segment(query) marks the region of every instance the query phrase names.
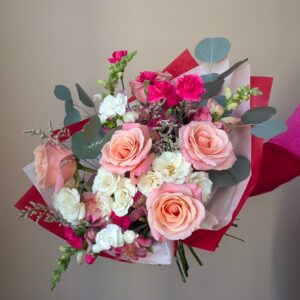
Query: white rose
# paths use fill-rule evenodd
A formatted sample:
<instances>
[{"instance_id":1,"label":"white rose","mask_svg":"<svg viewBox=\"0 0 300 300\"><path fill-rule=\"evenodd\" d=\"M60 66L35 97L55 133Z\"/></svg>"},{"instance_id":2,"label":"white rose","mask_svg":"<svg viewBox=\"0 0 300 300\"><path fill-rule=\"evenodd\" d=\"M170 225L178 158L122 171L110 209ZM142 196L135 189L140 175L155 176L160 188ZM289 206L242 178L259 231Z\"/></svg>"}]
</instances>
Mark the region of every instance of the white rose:
<instances>
[{"instance_id":1,"label":"white rose","mask_svg":"<svg viewBox=\"0 0 300 300\"><path fill-rule=\"evenodd\" d=\"M125 242L129 244L133 243L137 237L138 236L134 231L130 230L126 230L123 235L124 239Z\"/></svg>"},{"instance_id":2,"label":"white rose","mask_svg":"<svg viewBox=\"0 0 300 300\"><path fill-rule=\"evenodd\" d=\"M148 196L151 191L155 188L159 188L163 182L163 181L162 177L160 173L156 171L148 171L146 174L142 175L138 183L138 188L140 192L146 196Z\"/></svg>"},{"instance_id":3,"label":"white rose","mask_svg":"<svg viewBox=\"0 0 300 300\"><path fill-rule=\"evenodd\" d=\"M77 190L75 189L66 188L64 187L56 194L54 194L53 199L53 205L56 210L60 212L62 216L65 220L73 225L77 225L81 219L83 219L85 215L85 204L82 202L80 202L80 196Z\"/></svg>"},{"instance_id":4,"label":"white rose","mask_svg":"<svg viewBox=\"0 0 300 300\"><path fill-rule=\"evenodd\" d=\"M110 217L112 210L112 205L113 201L112 197L108 196L104 194L102 194L98 192L96 195L96 200L97 206L101 211L102 216L103 218L107 218Z\"/></svg>"},{"instance_id":5,"label":"white rose","mask_svg":"<svg viewBox=\"0 0 300 300\"><path fill-rule=\"evenodd\" d=\"M208 201L211 193L213 183L212 182L209 178L209 177L208 173L204 172L194 172L187 178L186 182L189 183L193 183L200 187L202 191L202 198L203 202L204 202Z\"/></svg>"},{"instance_id":6,"label":"white rose","mask_svg":"<svg viewBox=\"0 0 300 300\"><path fill-rule=\"evenodd\" d=\"M121 228L118 225L114 224L108 224L107 227L98 232L95 239L95 243L92 248L93 253L99 253L104 250L108 250L112 247L116 248L124 245L124 240Z\"/></svg>"},{"instance_id":7,"label":"white rose","mask_svg":"<svg viewBox=\"0 0 300 300\"><path fill-rule=\"evenodd\" d=\"M172 182L180 184L184 183L186 177L189 173L191 169L191 164L185 161L183 155L179 151L173 152L165 151L153 161L153 169L159 173L160 173L164 182Z\"/></svg>"},{"instance_id":8,"label":"white rose","mask_svg":"<svg viewBox=\"0 0 300 300\"><path fill-rule=\"evenodd\" d=\"M93 183L92 189L93 193L97 193L97 192L110 196L116 191L118 183L120 180L120 176L116 174L110 172L101 167L98 171Z\"/></svg>"},{"instance_id":9,"label":"white rose","mask_svg":"<svg viewBox=\"0 0 300 300\"><path fill-rule=\"evenodd\" d=\"M127 105L127 101L128 99L126 94L122 93L118 93L115 97L111 95L106 96L101 104L99 109L100 117L101 121L104 122L109 118L114 117L118 115L122 116L125 114Z\"/></svg>"},{"instance_id":10,"label":"white rose","mask_svg":"<svg viewBox=\"0 0 300 300\"><path fill-rule=\"evenodd\" d=\"M139 114L135 111L128 111L128 113L127 111L123 117L124 122L126 123L130 122L134 122L139 118Z\"/></svg>"},{"instance_id":11,"label":"white rose","mask_svg":"<svg viewBox=\"0 0 300 300\"><path fill-rule=\"evenodd\" d=\"M137 190L136 186L132 184L130 179L128 178L121 178L118 185L117 190L114 194L114 201L112 206L113 210L117 216L122 217L120 216L125 216L128 212L129 208L132 206L133 202L133 198L137 191Z\"/></svg>"}]
</instances>

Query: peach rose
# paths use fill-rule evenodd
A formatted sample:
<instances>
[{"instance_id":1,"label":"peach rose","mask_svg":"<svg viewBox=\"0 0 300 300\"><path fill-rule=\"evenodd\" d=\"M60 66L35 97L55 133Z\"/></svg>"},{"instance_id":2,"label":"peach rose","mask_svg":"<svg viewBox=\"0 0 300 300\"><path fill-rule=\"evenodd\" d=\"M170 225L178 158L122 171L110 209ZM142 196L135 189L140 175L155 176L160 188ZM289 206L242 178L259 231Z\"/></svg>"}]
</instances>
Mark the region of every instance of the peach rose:
<instances>
[{"instance_id":1,"label":"peach rose","mask_svg":"<svg viewBox=\"0 0 300 300\"><path fill-rule=\"evenodd\" d=\"M183 184L165 183L158 189L154 189L149 195L146 202L148 213L148 221L152 235L157 241L163 241L167 239L172 240L177 240L184 239L190 236L193 232L199 228L200 223L204 220L205 214L205 209L201 201L201 189L193 184Z\"/></svg>"},{"instance_id":2,"label":"peach rose","mask_svg":"<svg viewBox=\"0 0 300 300\"><path fill-rule=\"evenodd\" d=\"M114 173L119 174L123 174L128 171L132 171L132 172L140 166L144 164L143 163L147 158L152 146L152 141L150 137L149 127L135 123L126 123L122 125L122 129L115 132L109 142L105 144L102 150L102 156L100 160L100 164L107 170ZM144 172L147 172L146 168L142 168Z\"/></svg>"},{"instance_id":3,"label":"peach rose","mask_svg":"<svg viewBox=\"0 0 300 300\"><path fill-rule=\"evenodd\" d=\"M180 128L179 133L181 151L186 161L190 162L196 170L223 170L231 168L236 159L232 145L227 134L224 130L218 129L212 122L205 122L193 121L187 125Z\"/></svg>"},{"instance_id":4,"label":"peach rose","mask_svg":"<svg viewBox=\"0 0 300 300\"><path fill-rule=\"evenodd\" d=\"M34 152L34 160L36 176L37 185L41 188L49 188L55 185L55 191L58 192L64 185L66 181L72 178L75 173L77 168L77 164L74 156L70 149L66 147L61 145L57 145L50 142L49 143L40 145L35 148Z\"/></svg>"}]
</instances>

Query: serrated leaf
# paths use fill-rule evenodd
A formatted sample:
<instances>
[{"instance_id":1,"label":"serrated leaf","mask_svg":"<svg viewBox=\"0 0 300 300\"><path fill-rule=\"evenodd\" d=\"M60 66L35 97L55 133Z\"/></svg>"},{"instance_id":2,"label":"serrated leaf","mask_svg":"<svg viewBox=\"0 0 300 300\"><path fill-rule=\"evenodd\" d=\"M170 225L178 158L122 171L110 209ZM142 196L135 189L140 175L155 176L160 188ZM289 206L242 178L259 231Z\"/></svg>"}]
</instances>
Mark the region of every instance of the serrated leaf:
<instances>
[{"instance_id":1,"label":"serrated leaf","mask_svg":"<svg viewBox=\"0 0 300 300\"><path fill-rule=\"evenodd\" d=\"M89 121L85 126L83 129L84 135L84 140L87 142L89 142L99 135L100 127L101 129L101 124L100 119L98 115L95 115L91 117Z\"/></svg>"},{"instance_id":2,"label":"serrated leaf","mask_svg":"<svg viewBox=\"0 0 300 300\"><path fill-rule=\"evenodd\" d=\"M246 157L242 156L237 156L237 159L233 166L230 169L221 171L217 171L213 170L209 172L209 178L211 179L215 187L228 187L236 184L244 180L249 177L251 169L251 165L249 160Z\"/></svg>"},{"instance_id":3,"label":"serrated leaf","mask_svg":"<svg viewBox=\"0 0 300 300\"><path fill-rule=\"evenodd\" d=\"M287 126L283 121L279 120L268 120L259 124L258 124L252 128L252 131L253 135L257 136L262 138L269 139L273 137L286 131L288 127Z\"/></svg>"},{"instance_id":4,"label":"serrated leaf","mask_svg":"<svg viewBox=\"0 0 300 300\"><path fill-rule=\"evenodd\" d=\"M257 107L249 110L244 113L242 117L242 122L245 124L258 124L268 120L277 112L275 108L267 106L268 107Z\"/></svg>"},{"instance_id":5,"label":"serrated leaf","mask_svg":"<svg viewBox=\"0 0 300 300\"><path fill-rule=\"evenodd\" d=\"M77 82L76 85L76 86L78 94L80 100L85 106L90 107L94 107L94 104L92 100L83 89Z\"/></svg>"},{"instance_id":6,"label":"serrated leaf","mask_svg":"<svg viewBox=\"0 0 300 300\"><path fill-rule=\"evenodd\" d=\"M56 85L54 90L54 94L57 98L61 100L66 101L72 100L71 93L69 89L66 86L62 85Z\"/></svg>"},{"instance_id":7,"label":"serrated leaf","mask_svg":"<svg viewBox=\"0 0 300 300\"><path fill-rule=\"evenodd\" d=\"M218 78L219 74L215 73L209 73L211 74L203 75L201 77L202 79L204 83L205 83L216 80Z\"/></svg>"},{"instance_id":8,"label":"serrated leaf","mask_svg":"<svg viewBox=\"0 0 300 300\"><path fill-rule=\"evenodd\" d=\"M230 42L226 39L221 37L218 37L214 38L207 38L203 40L198 43L195 49L195 57L201 61L207 62L211 64L212 63L218 62L226 58L226 56L227 56L231 46Z\"/></svg>"}]
</instances>

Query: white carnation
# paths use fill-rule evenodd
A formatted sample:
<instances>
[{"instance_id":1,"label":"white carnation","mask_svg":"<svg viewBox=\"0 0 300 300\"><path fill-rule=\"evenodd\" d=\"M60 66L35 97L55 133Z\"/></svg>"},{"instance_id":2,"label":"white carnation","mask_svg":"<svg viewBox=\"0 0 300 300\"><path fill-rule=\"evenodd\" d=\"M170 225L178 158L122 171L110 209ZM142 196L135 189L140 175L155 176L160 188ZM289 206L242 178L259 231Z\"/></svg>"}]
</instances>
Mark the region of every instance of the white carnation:
<instances>
[{"instance_id":1,"label":"white carnation","mask_svg":"<svg viewBox=\"0 0 300 300\"><path fill-rule=\"evenodd\" d=\"M129 244L133 243L138 236L134 231L130 230L126 230L123 235L124 239L125 242Z\"/></svg>"},{"instance_id":2,"label":"white carnation","mask_svg":"<svg viewBox=\"0 0 300 300\"><path fill-rule=\"evenodd\" d=\"M179 151L173 152L165 151L153 161L153 168L156 172L160 173L164 182L172 182L180 184L184 183L186 177L189 173L191 169L191 164L185 161L183 155Z\"/></svg>"},{"instance_id":3,"label":"white carnation","mask_svg":"<svg viewBox=\"0 0 300 300\"><path fill-rule=\"evenodd\" d=\"M208 173L204 172L194 172L187 178L186 182L189 183L193 183L200 187L202 191L202 198L203 202L204 202L208 201L211 193L213 183L212 182L209 178Z\"/></svg>"},{"instance_id":4,"label":"white carnation","mask_svg":"<svg viewBox=\"0 0 300 300\"><path fill-rule=\"evenodd\" d=\"M65 220L73 225L77 225L81 219L83 219L85 215L85 206L83 202L80 202L80 196L77 190L64 187L58 193L54 194L53 199L53 205L56 210L60 212L62 216Z\"/></svg>"},{"instance_id":5,"label":"white carnation","mask_svg":"<svg viewBox=\"0 0 300 300\"><path fill-rule=\"evenodd\" d=\"M162 177L160 173L156 171L148 171L146 174L142 175L138 183L138 188L140 192L146 196L148 196L151 191L156 188L158 188L162 185L163 181Z\"/></svg>"},{"instance_id":6,"label":"white carnation","mask_svg":"<svg viewBox=\"0 0 300 300\"><path fill-rule=\"evenodd\" d=\"M125 216L128 212L129 208L132 206L133 202L133 198L137 191L137 190L136 186L132 184L130 179L125 177L120 179L116 192L114 194L114 201L112 206L113 210L117 216L122 217L120 216Z\"/></svg>"},{"instance_id":7,"label":"white carnation","mask_svg":"<svg viewBox=\"0 0 300 300\"><path fill-rule=\"evenodd\" d=\"M99 110L101 122L105 122L108 118L116 117L118 115L122 116L125 114L127 105L127 101L128 99L126 94L122 93L118 93L115 97L111 95L106 96L100 106Z\"/></svg>"},{"instance_id":8,"label":"white carnation","mask_svg":"<svg viewBox=\"0 0 300 300\"><path fill-rule=\"evenodd\" d=\"M134 122L139 118L139 114L135 111L128 111L128 113L127 111L123 117L124 122L126 123L130 122Z\"/></svg>"},{"instance_id":9,"label":"white carnation","mask_svg":"<svg viewBox=\"0 0 300 300\"><path fill-rule=\"evenodd\" d=\"M110 172L101 167L98 171L93 183L92 189L93 193L97 193L98 192L105 195L110 196L116 191L118 183L120 180L120 176L116 174Z\"/></svg>"},{"instance_id":10,"label":"white carnation","mask_svg":"<svg viewBox=\"0 0 300 300\"><path fill-rule=\"evenodd\" d=\"M114 224L108 224L107 227L98 232L95 239L95 243L92 248L93 253L99 253L104 250L108 250L112 247L116 248L124 245L124 240L121 228L118 225Z\"/></svg>"}]
</instances>

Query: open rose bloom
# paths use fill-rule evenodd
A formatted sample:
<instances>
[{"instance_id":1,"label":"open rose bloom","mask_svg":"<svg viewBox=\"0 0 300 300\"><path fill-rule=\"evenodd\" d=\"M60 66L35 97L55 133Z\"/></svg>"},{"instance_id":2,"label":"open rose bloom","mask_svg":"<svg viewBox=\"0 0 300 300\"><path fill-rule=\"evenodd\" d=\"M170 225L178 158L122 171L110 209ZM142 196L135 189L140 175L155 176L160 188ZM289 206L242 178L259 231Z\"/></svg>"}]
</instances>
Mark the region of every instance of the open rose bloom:
<instances>
[{"instance_id":1,"label":"open rose bloom","mask_svg":"<svg viewBox=\"0 0 300 300\"><path fill-rule=\"evenodd\" d=\"M65 128L43 135L43 141L34 152L34 162L23 168L34 185L15 206L21 210L21 216L29 216L34 220L38 219L40 225L67 241L61 263L68 256L77 254L77 261L92 264L100 257L141 264L170 264L175 255L183 281L187 278L188 266L183 249L190 250L199 263L195 248L215 251L225 233L231 226L248 197L253 193L258 182L262 191L267 176L259 178L264 138L271 137L286 130L286 124L267 120L276 112L273 108L267 107L273 78L267 77L251 77L250 66L245 60L231 67L225 50L223 57L207 62L205 51L212 43L205 40L198 44L196 51L197 62L187 49L162 71L143 71L130 82L131 98L120 86L125 68L137 52L115 51L110 59L109 79L97 81L108 91L93 97L100 103L94 102L77 86L81 102L95 108L97 113L89 119L80 120L75 116L69 89L61 85L55 87L55 95L66 102ZM59 278L55 274L51 281L53 289ZM276 175L275 171L268 178L269 189L271 179ZM262 127L269 127L275 124L273 129L264 131ZM228 40L218 38L224 44L228 45ZM279 138L278 143L287 139Z\"/></svg>"}]
</instances>

